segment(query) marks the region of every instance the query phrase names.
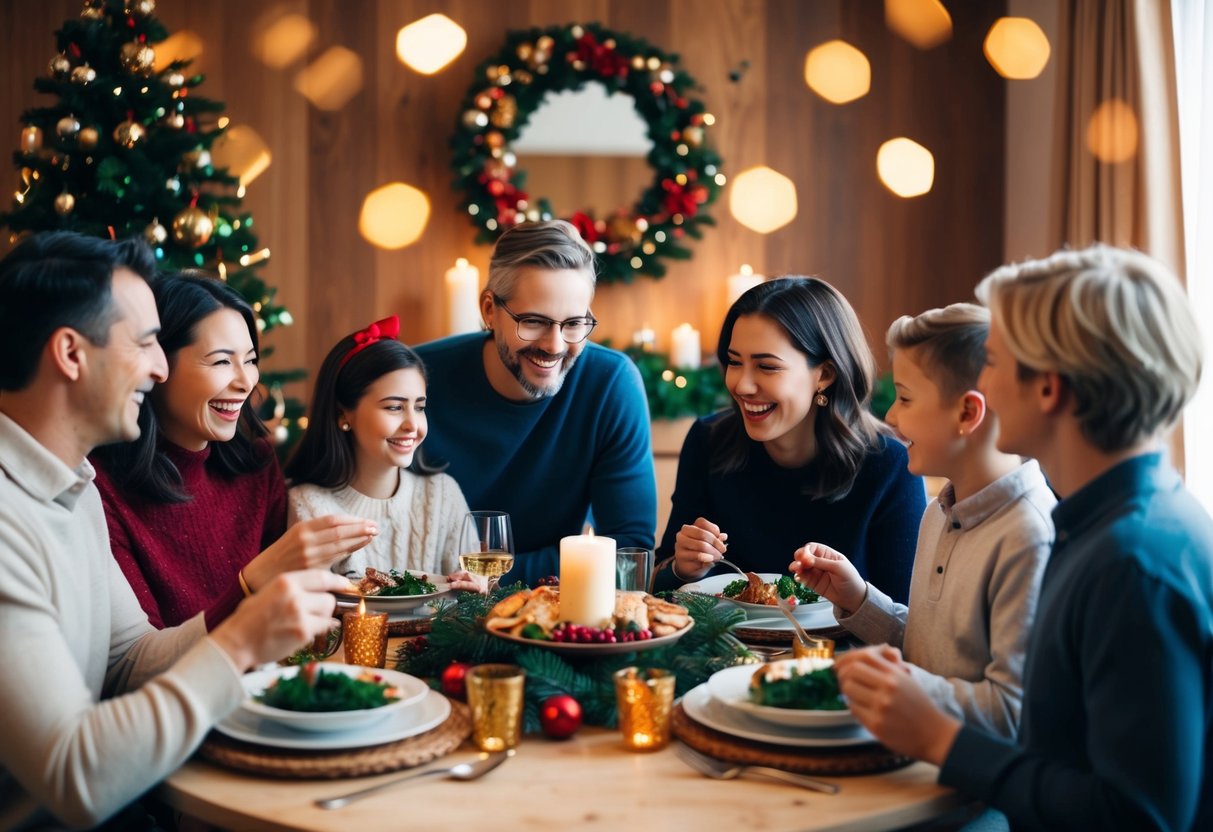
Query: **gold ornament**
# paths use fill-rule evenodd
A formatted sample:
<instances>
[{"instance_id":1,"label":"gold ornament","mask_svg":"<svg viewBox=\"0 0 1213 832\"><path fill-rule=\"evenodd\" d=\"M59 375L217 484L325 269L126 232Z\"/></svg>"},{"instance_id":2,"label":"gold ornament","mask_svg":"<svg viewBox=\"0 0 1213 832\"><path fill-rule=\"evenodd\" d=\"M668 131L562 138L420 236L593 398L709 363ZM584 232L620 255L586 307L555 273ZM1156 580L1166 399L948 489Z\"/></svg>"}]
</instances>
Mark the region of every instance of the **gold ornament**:
<instances>
[{"instance_id":1,"label":"gold ornament","mask_svg":"<svg viewBox=\"0 0 1213 832\"><path fill-rule=\"evenodd\" d=\"M64 54L59 54L52 58L49 64L49 70L52 77L61 80L67 78L72 68L70 60Z\"/></svg>"},{"instance_id":2,"label":"gold ornament","mask_svg":"<svg viewBox=\"0 0 1213 832\"><path fill-rule=\"evenodd\" d=\"M167 229L156 220L145 227L143 235L148 244L152 246L157 246L162 245L167 241L168 235Z\"/></svg>"},{"instance_id":3,"label":"gold ornament","mask_svg":"<svg viewBox=\"0 0 1213 832\"><path fill-rule=\"evenodd\" d=\"M96 78L96 71L91 67L87 65L83 65L77 67L72 70L70 76L72 82L83 86L93 82Z\"/></svg>"},{"instance_id":4,"label":"gold ornament","mask_svg":"<svg viewBox=\"0 0 1213 832\"><path fill-rule=\"evenodd\" d=\"M135 16L144 17L152 14L155 9L155 0L132 0L127 5L126 10Z\"/></svg>"},{"instance_id":5,"label":"gold ornament","mask_svg":"<svg viewBox=\"0 0 1213 832\"><path fill-rule=\"evenodd\" d=\"M54 210L61 216L65 216L73 211L75 206L76 199L70 192L64 191L55 198L54 203Z\"/></svg>"},{"instance_id":6,"label":"gold ornament","mask_svg":"<svg viewBox=\"0 0 1213 832\"><path fill-rule=\"evenodd\" d=\"M43 147L43 137L42 130L36 126L27 126L21 131L20 144L21 152L25 154L34 154Z\"/></svg>"},{"instance_id":7,"label":"gold ornament","mask_svg":"<svg viewBox=\"0 0 1213 832\"><path fill-rule=\"evenodd\" d=\"M214 222L206 212L194 206L190 206L181 211L174 219L172 223L172 239L179 244L194 248L198 248L206 244L214 231Z\"/></svg>"},{"instance_id":8,"label":"gold ornament","mask_svg":"<svg viewBox=\"0 0 1213 832\"><path fill-rule=\"evenodd\" d=\"M119 54L119 60L124 69L134 75L146 77L153 72L155 60L155 52L149 45L133 41L122 44Z\"/></svg>"},{"instance_id":9,"label":"gold ornament","mask_svg":"<svg viewBox=\"0 0 1213 832\"><path fill-rule=\"evenodd\" d=\"M95 148L99 139L99 132L95 127L91 126L82 127L77 136L77 146L83 150L88 151Z\"/></svg>"},{"instance_id":10,"label":"gold ornament","mask_svg":"<svg viewBox=\"0 0 1213 832\"><path fill-rule=\"evenodd\" d=\"M80 122L72 115L62 117L57 123L56 128L57 134L62 138L67 139L71 139L77 134L81 127Z\"/></svg>"},{"instance_id":11,"label":"gold ornament","mask_svg":"<svg viewBox=\"0 0 1213 832\"><path fill-rule=\"evenodd\" d=\"M471 109L464 112L462 117L463 123L467 128L472 129L482 128L488 126L489 118L485 113L479 110Z\"/></svg>"},{"instance_id":12,"label":"gold ornament","mask_svg":"<svg viewBox=\"0 0 1213 832\"><path fill-rule=\"evenodd\" d=\"M166 76L165 77L165 82L171 87L175 89L182 87L185 82L185 78L183 74L179 72L173 72Z\"/></svg>"},{"instance_id":13,"label":"gold ornament","mask_svg":"<svg viewBox=\"0 0 1213 832\"><path fill-rule=\"evenodd\" d=\"M160 120L160 124L170 129L179 130L183 128L185 124L185 117L180 113L168 113Z\"/></svg>"},{"instance_id":14,"label":"gold ornament","mask_svg":"<svg viewBox=\"0 0 1213 832\"><path fill-rule=\"evenodd\" d=\"M682 134L682 141L689 146L697 148L702 144L704 137L704 131L702 127L693 125L683 129Z\"/></svg>"},{"instance_id":15,"label":"gold ornament","mask_svg":"<svg viewBox=\"0 0 1213 832\"><path fill-rule=\"evenodd\" d=\"M84 19L93 20L100 20L104 18L104 7L95 5L89 2L86 2L81 12L80 17Z\"/></svg>"},{"instance_id":16,"label":"gold ornament","mask_svg":"<svg viewBox=\"0 0 1213 832\"><path fill-rule=\"evenodd\" d=\"M533 54L534 50L534 44L523 42L516 47L516 53L519 59L525 61L529 61Z\"/></svg>"},{"instance_id":17,"label":"gold ornament","mask_svg":"<svg viewBox=\"0 0 1213 832\"><path fill-rule=\"evenodd\" d=\"M210 153L202 147L196 147L196 148L183 154L178 169L180 172L185 173L207 167L212 164L212 159Z\"/></svg>"},{"instance_id":18,"label":"gold ornament","mask_svg":"<svg viewBox=\"0 0 1213 832\"><path fill-rule=\"evenodd\" d=\"M476 96L475 103L476 107L482 110L487 110L491 108L493 104L493 97L488 93L482 93Z\"/></svg>"},{"instance_id":19,"label":"gold ornament","mask_svg":"<svg viewBox=\"0 0 1213 832\"><path fill-rule=\"evenodd\" d=\"M514 82L520 85L529 85L533 80L532 74L526 70L519 69L514 72Z\"/></svg>"},{"instance_id":20,"label":"gold ornament","mask_svg":"<svg viewBox=\"0 0 1213 832\"><path fill-rule=\"evenodd\" d=\"M490 112L490 120L495 127L505 129L509 129L514 125L517 113L517 104L515 98L510 95L506 95L498 100L496 107Z\"/></svg>"},{"instance_id":21,"label":"gold ornament","mask_svg":"<svg viewBox=\"0 0 1213 832\"><path fill-rule=\"evenodd\" d=\"M127 149L132 149L142 140L146 132L144 127L140 124L131 120L127 120L118 124L113 133L113 139L118 145Z\"/></svg>"},{"instance_id":22,"label":"gold ornament","mask_svg":"<svg viewBox=\"0 0 1213 832\"><path fill-rule=\"evenodd\" d=\"M491 130L485 134L485 142L488 147L492 149L500 149L505 145L504 137L499 131Z\"/></svg>"},{"instance_id":23,"label":"gold ornament","mask_svg":"<svg viewBox=\"0 0 1213 832\"><path fill-rule=\"evenodd\" d=\"M641 241L642 233L632 218L621 215L616 215L607 222L607 235L610 240L630 243L635 246Z\"/></svg>"}]
</instances>

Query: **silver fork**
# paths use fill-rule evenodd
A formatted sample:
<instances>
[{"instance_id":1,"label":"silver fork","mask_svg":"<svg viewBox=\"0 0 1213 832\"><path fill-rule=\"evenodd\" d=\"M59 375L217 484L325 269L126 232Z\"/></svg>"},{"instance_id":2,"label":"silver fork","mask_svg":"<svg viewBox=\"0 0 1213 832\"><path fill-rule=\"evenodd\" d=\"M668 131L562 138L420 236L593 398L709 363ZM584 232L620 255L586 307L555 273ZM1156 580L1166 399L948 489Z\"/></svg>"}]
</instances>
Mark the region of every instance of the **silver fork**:
<instances>
[{"instance_id":1,"label":"silver fork","mask_svg":"<svg viewBox=\"0 0 1213 832\"><path fill-rule=\"evenodd\" d=\"M682 743L677 743L674 750L679 757L690 766L706 776L716 779L725 780L734 779L745 774L757 774L812 790L829 794L836 794L841 790L838 785L803 775L763 766L734 764L705 755Z\"/></svg>"},{"instance_id":2,"label":"silver fork","mask_svg":"<svg viewBox=\"0 0 1213 832\"><path fill-rule=\"evenodd\" d=\"M735 564L722 557L717 560L713 563L726 566L739 574L743 577L748 577L748 573Z\"/></svg>"}]
</instances>

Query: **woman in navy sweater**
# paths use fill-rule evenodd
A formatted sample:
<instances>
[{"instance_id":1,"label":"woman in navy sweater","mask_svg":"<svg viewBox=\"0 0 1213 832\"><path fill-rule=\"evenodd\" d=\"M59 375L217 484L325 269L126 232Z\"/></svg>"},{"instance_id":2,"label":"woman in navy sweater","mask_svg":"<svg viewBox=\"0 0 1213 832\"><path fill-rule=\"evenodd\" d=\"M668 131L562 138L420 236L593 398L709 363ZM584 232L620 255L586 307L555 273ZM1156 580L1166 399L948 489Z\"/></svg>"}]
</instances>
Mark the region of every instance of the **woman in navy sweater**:
<instances>
[{"instance_id":1,"label":"woman in navy sweater","mask_svg":"<svg viewBox=\"0 0 1213 832\"><path fill-rule=\"evenodd\" d=\"M734 405L731 410L701 419L691 429L682 448L671 513L658 556L674 556L671 570L658 573L658 586L668 587L705 577L722 556L750 571L783 573L794 550L812 539L849 553L862 575L903 603L907 598L917 530L926 503L922 480L906 471L906 450L883 431L868 409L876 365L853 309L841 294L822 279L789 277L765 282L745 293L728 311L716 349Z\"/></svg>"}]
</instances>

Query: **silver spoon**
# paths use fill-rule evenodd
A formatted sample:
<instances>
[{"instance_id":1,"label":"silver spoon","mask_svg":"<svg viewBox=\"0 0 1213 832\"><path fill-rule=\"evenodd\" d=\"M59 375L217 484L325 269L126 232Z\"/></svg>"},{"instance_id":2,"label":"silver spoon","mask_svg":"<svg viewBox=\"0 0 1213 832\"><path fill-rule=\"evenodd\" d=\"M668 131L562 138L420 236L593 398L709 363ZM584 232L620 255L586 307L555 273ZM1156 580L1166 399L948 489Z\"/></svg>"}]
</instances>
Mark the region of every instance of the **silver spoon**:
<instances>
[{"instance_id":1,"label":"silver spoon","mask_svg":"<svg viewBox=\"0 0 1213 832\"><path fill-rule=\"evenodd\" d=\"M779 769L760 766L735 764L705 755L679 742L675 747L676 754L691 767L703 774L714 779L725 780L734 779L744 774L755 774L782 781L808 789L829 794L837 794L841 787L828 782Z\"/></svg>"},{"instance_id":2,"label":"silver spoon","mask_svg":"<svg viewBox=\"0 0 1213 832\"><path fill-rule=\"evenodd\" d=\"M511 750L493 753L470 763L461 763L450 767L430 769L412 773L360 790L326 799L314 801L315 805L323 809L333 810L401 783L433 776L442 776L461 781L468 781L477 779L498 766L515 752Z\"/></svg>"}]
</instances>

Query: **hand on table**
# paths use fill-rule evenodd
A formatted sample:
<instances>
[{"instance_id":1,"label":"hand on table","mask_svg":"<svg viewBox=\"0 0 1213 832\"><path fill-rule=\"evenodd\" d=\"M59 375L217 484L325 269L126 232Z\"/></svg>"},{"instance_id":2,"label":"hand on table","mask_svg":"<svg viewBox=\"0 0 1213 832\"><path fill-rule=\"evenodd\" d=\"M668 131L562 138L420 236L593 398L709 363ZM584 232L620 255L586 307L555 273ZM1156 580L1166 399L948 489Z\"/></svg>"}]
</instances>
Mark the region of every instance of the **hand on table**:
<instances>
[{"instance_id":1,"label":"hand on table","mask_svg":"<svg viewBox=\"0 0 1213 832\"><path fill-rule=\"evenodd\" d=\"M336 599L331 593L337 591L350 591L354 588L346 578L324 570L313 569L285 573L277 576L253 595L243 600L233 613L209 633L211 637L241 671L265 662L277 660L297 650L331 628Z\"/></svg>"},{"instance_id":2,"label":"hand on table","mask_svg":"<svg viewBox=\"0 0 1213 832\"><path fill-rule=\"evenodd\" d=\"M913 678L898 649L887 644L850 650L837 655L834 666L841 690L855 716L880 742L893 751L939 765L943 763L960 729L960 723L939 710Z\"/></svg>"},{"instance_id":3,"label":"hand on table","mask_svg":"<svg viewBox=\"0 0 1213 832\"><path fill-rule=\"evenodd\" d=\"M693 524L684 524L676 536L674 558L674 567L677 576L687 580L697 580L705 575L716 561L723 557L727 549L727 533L723 533L718 526L705 518L699 516Z\"/></svg>"},{"instance_id":4,"label":"hand on table","mask_svg":"<svg viewBox=\"0 0 1213 832\"><path fill-rule=\"evenodd\" d=\"M789 569L797 578L800 583L848 612L853 612L861 606L867 595L867 584L846 556L821 543L810 542L796 551Z\"/></svg>"},{"instance_id":5,"label":"hand on table","mask_svg":"<svg viewBox=\"0 0 1213 832\"><path fill-rule=\"evenodd\" d=\"M474 592L486 595L488 586L488 577L475 575L465 570L459 569L447 576L451 589Z\"/></svg>"},{"instance_id":6,"label":"hand on table","mask_svg":"<svg viewBox=\"0 0 1213 832\"><path fill-rule=\"evenodd\" d=\"M379 533L376 523L349 515L326 515L298 523L290 528L277 540L246 565L243 570L245 581L254 592L281 573L313 568L326 569L338 560L368 544Z\"/></svg>"}]
</instances>

